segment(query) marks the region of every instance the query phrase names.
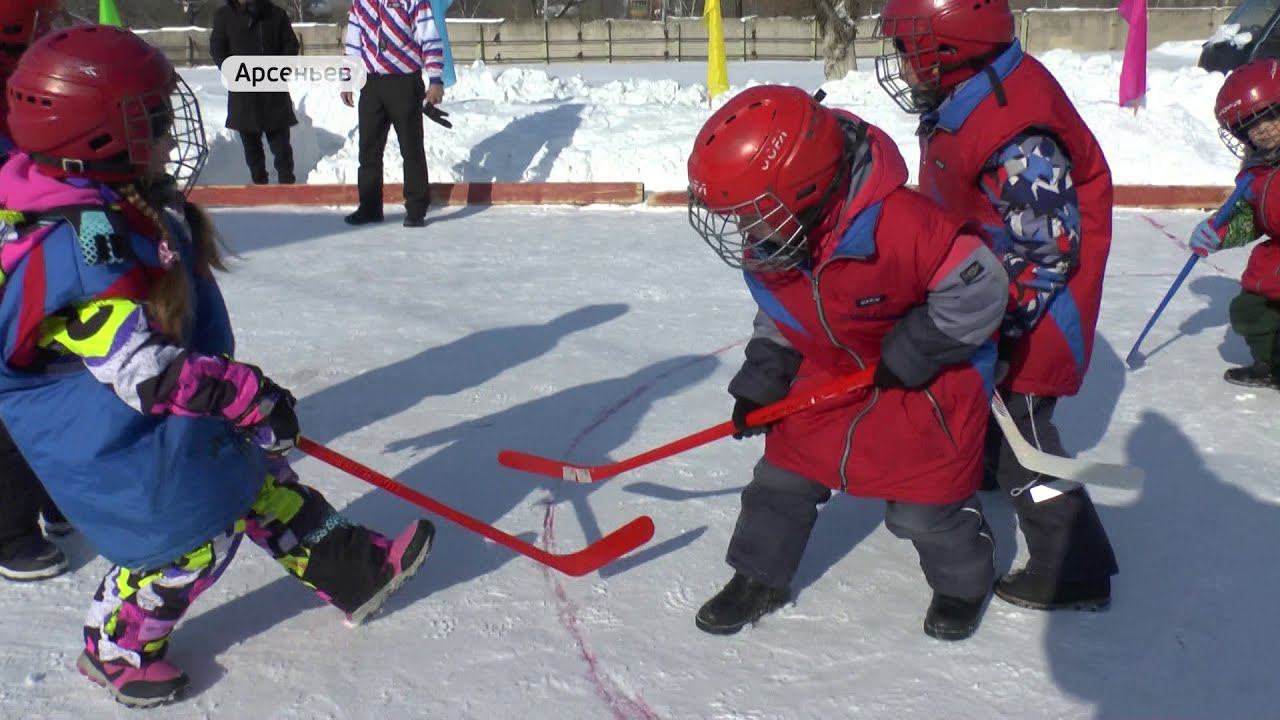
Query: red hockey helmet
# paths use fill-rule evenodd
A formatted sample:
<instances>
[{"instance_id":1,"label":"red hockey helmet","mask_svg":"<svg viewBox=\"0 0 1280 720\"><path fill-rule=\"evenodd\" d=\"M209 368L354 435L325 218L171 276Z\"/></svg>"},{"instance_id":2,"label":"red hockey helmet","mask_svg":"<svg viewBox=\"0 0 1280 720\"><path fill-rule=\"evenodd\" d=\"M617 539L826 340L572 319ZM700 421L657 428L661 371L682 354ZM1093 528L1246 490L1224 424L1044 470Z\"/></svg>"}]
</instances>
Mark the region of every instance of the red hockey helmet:
<instances>
[{"instance_id":1,"label":"red hockey helmet","mask_svg":"<svg viewBox=\"0 0 1280 720\"><path fill-rule=\"evenodd\" d=\"M698 134L688 161L690 224L727 264L756 272L791 269L808 259L807 234L841 177L846 149L845 133L834 113L800 88L766 85L744 90L711 115Z\"/></svg>"},{"instance_id":2,"label":"red hockey helmet","mask_svg":"<svg viewBox=\"0 0 1280 720\"><path fill-rule=\"evenodd\" d=\"M882 51L876 62L877 80L890 96L907 112L918 113L932 110L949 90L975 74L1015 39L1014 19L1007 0L888 0L880 16L873 36L882 39Z\"/></svg>"},{"instance_id":3,"label":"red hockey helmet","mask_svg":"<svg viewBox=\"0 0 1280 720\"><path fill-rule=\"evenodd\" d=\"M1215 114L1220 126L1219 135L1230 150L1243 158L1247 150L1259 151L1249 140L1249 129L1259 120L1280 116L1280 62L1275 59L1263 59L1251 62L1236 69L1227 77L1216 98Z\"/></svg>"},{"instance_id":4,"label":"red hockey helmet","mask_svg":"<svg viewBox=\"0 0 1280 720\"><path fill-rule=\"evenodd\" d=\"M154 48L129 31L109 26L79 25L41 37L22 57L5 88L10 106L9 122L14 144L57 176L75 175L107 182L138 181L156 174L161 163L184 193L201 170L208 154L197 100L160 50Z\"/></svg>"},{"instance_id":5,"label":"red hockey helmet","mask_svg":"<svg viewBox=\"0 0 1280 720\"><path fill-rule=\"evenodd\" d=\"M62 0L4 0L0 5L0 79L7 78L14 68L23 52L38 38L48 33L53 27L54 21L63 14Z\"/></svg>"}]
</instances>

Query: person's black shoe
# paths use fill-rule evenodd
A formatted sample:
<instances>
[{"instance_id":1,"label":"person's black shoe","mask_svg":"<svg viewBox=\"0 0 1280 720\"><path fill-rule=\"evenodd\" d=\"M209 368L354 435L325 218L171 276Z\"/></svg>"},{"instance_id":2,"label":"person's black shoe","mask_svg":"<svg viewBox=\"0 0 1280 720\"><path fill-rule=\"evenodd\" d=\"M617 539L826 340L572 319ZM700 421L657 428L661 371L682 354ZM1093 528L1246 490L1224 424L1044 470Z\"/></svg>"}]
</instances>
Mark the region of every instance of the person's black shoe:
<instances>
[{"instance_id":1,"label":"person's black shoe","mask_svg":"<svg viewBox=\"0 0 1280 720\"><path fill-rule=\"evenodd\" d=\"M287 176L283 176L278 179L278 184L285 185L291 185L296 183L296 179L292 174Z\"/></svg>"},{"instance_id":2,"label":"person's black shoe","mask_svg":"<svg viewBox=\"0 0 1280 720\"><path fill-rule=\"evenodd\" d=\"M374 223L380 223L384 220L382 211L371 211L361 208L356 208L358 209L344 217L344 221L348 224L356 226Z\"/></svg>"},{"instance_id":3,"label":"person's black shoe","mask_svg":"<svg viewBox=\"0 0 1280 720\"><path fill-rule=\"evenodd\" d=\"M986 598L968 599L958 598L935 592L925 617L923 628L925 633L931 637L946 641L956 641L968 638L976 631L981 619Z\"/></svg>"},{"instance_id":4,"label":"person's black shoe","mask_svg":"<svg viewBox=\"0 0 1280 720\"><path fill-rule=\"evenodd\" d=\"M425 217L419 216L406 216L403 221L403 226L407 228L417 228L424 227L426 224Z\"/></svg>"},{"instance_id":5,"label":"person's black shoe","mask_svg":"<svg viewBox=\"0 0 1280 720\"><path fill-rule=\"evenodd\" d=\"M1063 609L1097 611L1106 609L1110 602L1110 577L1095 580L1072 582L1061 582L1051 577L1022 569L1009 574L997 581L994 593L1003 600L1017 606L1032 609L1049 611Z\"/></svg>"},{"instance_id":6,"label":"person's black shoe","mask_svg":"<svg viewBox=\"0 0 1280 720\"><path fill-rule=\"evenodd\" d=\"M740 573L736 573L727 585L701 607L696 616L696 626L709 634L728 635L736 633L749 624L753 624L765 615L783 606L791 600L788 588L773 588L748 578Z\"/></svg>"},{"instance_id":7,"label":"person's black shoe","mask_svg":"<svg viewBox=\"0 0 1280 720\"><path fill-rule=\"evenodd\" d=\"M1227 369L1224 374L1224 379L1230 383L1250 387L1278 387L1275 373L1270 365L1264 362L1257 362L1252 365Z\"/></svg>"},{"instance_id":8,"label":"person's black shoe","mask_svg":"<svg viewBox=\"0 0 1280 720\"><path fill-rule=\"evenodd\" d=\"M54 577L61 574L67 570L67 559L59 548L39 534L34 534L8 541L0 546L0 576L14 581L30 581Z\"/></svg>"},{"instance_id":9,"label":"person's black shoe","mask_svg":"<svg viewBox=\"0 0 1280 720\"><path fill-rule=\"evenodd\" d=\"M264 185L269 183L269 178L265 174L260 176L253 176L251 180L252 184L259 185Z\"/></svg>"}]
</instances>

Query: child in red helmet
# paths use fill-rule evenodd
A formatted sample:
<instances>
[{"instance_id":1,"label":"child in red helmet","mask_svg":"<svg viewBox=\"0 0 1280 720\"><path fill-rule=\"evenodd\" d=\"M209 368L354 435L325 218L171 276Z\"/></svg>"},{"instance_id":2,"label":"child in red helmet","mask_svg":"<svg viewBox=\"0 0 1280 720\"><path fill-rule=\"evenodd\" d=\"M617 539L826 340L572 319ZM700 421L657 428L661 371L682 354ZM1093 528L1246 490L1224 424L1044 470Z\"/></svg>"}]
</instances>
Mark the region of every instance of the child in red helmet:
<instances>
[{"instance_id":1,"label":"child in red helmet","mask_svg":"<svg viewBox=\"0 0 1280 720\"><path fill-rule=\"evenodd\" d=\"M54 577L66 571L66 556L46 535L68 534L71 529L13 442L7 430L0 423L0 577L17 581L31 581ZM0 7L0 88L7 80L22 54L31 42L47 33L62 14L61 0L6 0ZM8 109L6 98L0 93L0 164L12 148L6 121ZM0 238L6 233L4 222L0 218ZM46 526L41 530L40 517L43 513Z\"/></svg>"},{"instance_id":2,"label":"child in red helmet","mask_svg":"<svg viewBox=\"0 0 1280 720\"><path fill-rule=\"evenodd\" d=\"M921 115L919 187L948 210L981 220L1008 276L1007 307L1000 342L1001 394L1021 432L1049 453L1066 454L1051 419L1059 398L1077 394L1089 367L1111 237L1112 183L1101 148L1055 79L1017 42L1008 0L887 0L876 29L886 48L876 63L878 81L905 111ZM1018 464L1004 435L992 420L988 444L987 487L1000 489L1012 498L1030 555L1026 566L1000 579L994 593L1010 603L1033 609L1102 609L1110 603L1110 578L1118 571L1112 547L1087 491L1077 483L1032 474Z\"/></svg>"},{"instance_id":3,"label":"child in red helmet","mask_svg":"<svg viewBox=\"0 0 1280 720\"><path fill-rule=\"evenodd\" d=\"M1003 314L1006 281L998 262L971 228L904 186L908 171L894 143L883 132L846 112L826 109L801 89L763 85L741 92L710 117L697 137L688 162L691 223L724 262L742 269L758 309L744 364L729 386L740 437L766 431L744 425L751 410L785 397L793 384L806 385L876 365L875 386L788 417L768 429L764 454L742 496L742 507L726 558L736 575L696 615L697 626L710 634L731 634L789 601L791 583L821 506L834 490L887 500L885 523L896 536L913 541L933 596L923 624L926 634L944 640L963 640L975 631L994 576L992 539L977 498L995 353L991 337Z\"/></svg>"},{"instance_id":4,"label":"child in red helmet","mask_svg":"<svg viewBox=\"0 0 1280 720\"><path fill-rule=\"evenodd\" d=\"M61 0L6 0L0 7L0 83L8 79L25 49L33 42L47 33L64 14ZM0 97L0 152L6 152L10 149L6 122L7 108L7 98Z\"/></svg>"},{"instance_id":5,"label":"child in red helmet","mask_svg":"<svg viewBox=\"0 0 1280 720\"><path fill-rule=\"evenodd\" d=\"M1247 341L1254 363L1226 370L1224 377L1228 383L1256 387L1280 387L1280 243L1280 184L1277 169L1280 165L1280 61L1264 58L1239 67L1228 76L1216 98L1215 111L1223 141L1243 159L1235 190L1219 212L1226 211L1226 220L1216 227L1212 218L1204 220L1196 228L1188 244L1202 256L1221 249L1243 246L1265 235L1267 239L1253 250L1241 282L1241 292L1230 304L1229 315L1232 329Z\"/></svg>"},{"instance_id":6,"label":"child in red helmet","mask_svg":"<svg viewBox=\"0 0 1280 720\"><path fill-rule=\"evenodd\" d=\"M196 100L161 52L124 29L83 25L47 35L26 52L9 80L10 126L18 151L0 169L0 202L16 228L0 250L4 281L0 312L0 418L64 512L112 566L97 589L87 617L78 669L124 704L149 707L170 700L189 683L186 675L165 658L172 630L195 599L221 576L244 537L268 551L286 570L358 624L422 564L429 550L434 529L423 519L392 539L345 520L316 490L300 483L283 456L300 432L292 395L254 366L232 359L235 337L212 269L222 269L210 221L182 196L207 157Z\"/></svg>"}]
</instances>

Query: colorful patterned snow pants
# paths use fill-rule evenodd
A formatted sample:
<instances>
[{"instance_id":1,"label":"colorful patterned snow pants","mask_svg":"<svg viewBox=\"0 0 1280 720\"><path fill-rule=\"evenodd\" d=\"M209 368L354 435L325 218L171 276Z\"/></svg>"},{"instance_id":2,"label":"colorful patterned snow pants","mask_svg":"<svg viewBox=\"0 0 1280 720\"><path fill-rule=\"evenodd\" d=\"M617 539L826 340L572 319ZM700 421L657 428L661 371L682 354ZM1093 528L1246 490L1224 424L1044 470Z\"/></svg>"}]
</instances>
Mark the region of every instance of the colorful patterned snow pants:
<instances>
[{"instance_id":1,"label":"colorful patterned snow pants","mask_svg":"<svg viewBox=\"0 0 1280 720\"><path fill-rule=\"evenodd\" d=\"M289 573L317 592L322 599L348 613L364 602L384 583L392 571L385 561L392 541L347 520L337 513L317 490L297 482L297 476L283 461L275 463L247 515L234 523L232 527L163 568L135 571L118 566L111 567L97 590L83 630L87 649L103 661L124 661L135 666L164 655L173 628L197 597L217 581L236 553L243 535L270 553Z\"/></svg>"}]
</instances>

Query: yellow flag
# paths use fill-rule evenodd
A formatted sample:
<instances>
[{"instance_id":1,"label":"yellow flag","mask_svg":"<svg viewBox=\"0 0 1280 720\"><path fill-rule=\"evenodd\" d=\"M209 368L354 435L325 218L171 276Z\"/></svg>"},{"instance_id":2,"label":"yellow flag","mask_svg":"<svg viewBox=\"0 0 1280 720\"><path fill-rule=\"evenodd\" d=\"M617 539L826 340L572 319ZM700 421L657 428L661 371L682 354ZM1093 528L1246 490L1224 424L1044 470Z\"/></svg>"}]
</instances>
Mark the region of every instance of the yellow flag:
<instances>
[{"instance_id":1,"label":"yellow flag","mask_svg":"<svg viewBox=\"0 0 1280 720\"><path fill-rule=\"evenodd\" d=\"M707 87L709 97L713 98L717 95L728 90L729 85L727 73L726 54L723 33L720 4L720 0L705 0L704 18L708 31L708 54Z\"/></svg>"}]
</instances>

